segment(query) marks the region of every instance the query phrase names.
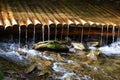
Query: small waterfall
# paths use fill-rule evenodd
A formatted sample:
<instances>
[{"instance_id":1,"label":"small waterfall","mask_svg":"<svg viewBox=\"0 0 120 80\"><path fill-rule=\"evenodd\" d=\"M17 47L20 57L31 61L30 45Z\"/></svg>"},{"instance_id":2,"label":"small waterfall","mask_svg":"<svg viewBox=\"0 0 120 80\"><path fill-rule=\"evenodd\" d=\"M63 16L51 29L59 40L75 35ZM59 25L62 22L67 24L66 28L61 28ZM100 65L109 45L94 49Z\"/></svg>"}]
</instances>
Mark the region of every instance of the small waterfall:
<instances>
[{"instance_id":1,"label":"small waterfall","mask_svg":"<svg viewBox=\"0 0 120 80\"><path fill-rule=\"evenodd\" d=\"M48 40L50 40L50 28L48 24Z\"/></svg>"},{"instance_id":2,"label":"small waterfall","mask_svg":"<svg viewBox=\"0 0 120 80\"><path fill-rule=\"evenodd\" d=\"M115 26L113 26L112 29L112 43L115 42Z\"/></svg>"},{"instance_id":3,"label":"small waterfall","mask_svg":"<svg viewBox=\"0 0 120 80\"><path fill-rule=\"evenodd\" d=\"M10 42L13 42L13 34L11 32L10 37Z\"/></svg>"},{"instance_id":4,"label":"small waterfall","mask_svg":"<svg viewBox=\"0 0 120 80\"><path fill-rule=\"evenodd\" d=\"M118 31L117 35L119 38L120 29L118 27Z\"/></svg>"},{"instance_id":5,"label":"small waterfall","mask_svg":"<svg viewBox=\"0 0 120 80\"><path fill-rule=\"evenodd\" d=\"M101 36L100 41L102 44L103 40L103 30L104 28L102 24L101 29Z\"/></svg>"},{"instance_id":6,"label":"small waterfall","mask_svg":"<svg viewBox=\"0 0 120 80\"><path fill-rule=\"evenodd\" d=\"M120 28L118 28L117 37L118 35L117 40L118 42L120 39L119 35L120 31Z\"/></svg>"},{"instance_id":7,"label":"small waterfall","mask_svg":"<svg viewBox=\"0 0 120 80\"><path fill-rule=\"evenodd\" d=\"M33 34L33 45L35 42L35 27L34 25Z\"/></svg>"},{"instance_id":8,"label":"small waterfall","mask_svg":"<svg viewBox=\"0 0 120 80\"><path fill-rule=\"evenodd\" d=\"M20 49L21 41L21 27L19 25L19 41L18 45L19 43L19 47Z\"/></svg>"},{"instance_id":9,"label":"small waterfall","mask_svg":"<svg viewBox=\"0 0 120 80\"><path fill-rule=\"evenodd\" d=\"M68 23L67 30L67 41L68 43L69 35L69 25Z\"/></svg>"},{"instance_id":10,"label":"small waterfall","mask_svg":"<svg viewBox=\"0 0 120 80\"><path fill-rule=\"evenodd\" d=\"M107 29L106 40L106 46L108 43L108 37L109 29L109 25L107 25Z\"/></svg>"},{"instance_id":11,"label":"small waterfall","mask_svg":"<svg viewBox=\"0 0 120 80\"><path fill-rule=\"evenodd\" d=\"M61 41L63 38L63 27L62 25L61 36Z\"/></svg>"},{"instance_id":12,"label":"small waterfall","mask_svg":"<svg viewBox=\"0 0 120 80\"><path fill-rule=\"evenodd\" d=\"M25 33L25 45L27 46L28 45L27 42L28 36L27 32L27 28L26 26Z\"/></svg>"},{"instance_id":13,"label":"small waterfall","mask_svg":"<svg viewBox=\"0 0 120 80\"><path fill-rule=\"evenodd\" d=\"M56 24L55 31L55 40L57 40L57 26Z\"/></svg>"},{"instance_id":14,"label":"small waterfall","mask_svg":"<svg viewBox=\"0 0 120 80\"><path fill-rule=\"evenodd\" d=\"M82 26L81 37L81 44L83 41L83 27L85 26Z\"/></svg>"},{"instance_id":15,"label":"small waterfall","mask_svg":"<svg viewBox=\"0 0 120 80\"><path fill-rule=\"evenodd\" d=\"M89 26L88 37L88 41L90 37L91 26Z\"/></svg>"},{"instance_id":16,"label":"small waterfall","mask_svg":"<svg viewBox=\"0 0 120 80\"><path fill-rule=\"evenodd\" d=\"M42 39L44 42L44 26L42 26Z\"/></svg>"}]
</instances>

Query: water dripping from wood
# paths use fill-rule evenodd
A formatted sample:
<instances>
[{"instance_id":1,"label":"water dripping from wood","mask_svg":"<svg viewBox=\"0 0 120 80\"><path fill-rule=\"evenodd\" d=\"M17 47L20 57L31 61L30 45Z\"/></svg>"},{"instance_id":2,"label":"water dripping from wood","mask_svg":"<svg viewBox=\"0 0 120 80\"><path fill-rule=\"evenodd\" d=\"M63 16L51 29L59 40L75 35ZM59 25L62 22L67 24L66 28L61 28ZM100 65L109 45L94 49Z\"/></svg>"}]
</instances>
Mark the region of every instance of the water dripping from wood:
<instances>
[{"instance_id":1,"label":"water dripping from wood","mask_svg":"<svg viewBox=\"0 0 120 80\"><path fill-rule=\"evenodd\" d=\"M48 24L48 40L50 40L50 26Z\"/></svg>"},{"instance_id":2,"label":"water dripping from wood","mask_svg":"<svg viewBox=\"0 0 120 80\"><path fill-rule=\"evenodd\" d=\"M55 28L55 42L57 39L57 25Z\"/></svg>"},{"instance_id":3,"label":"water dripping from wood","mask_svg":"<svg viewBox=\"0 0 120 80\"><path fill-rule=\"evenodd\" d=\"M62 25L61 36L61 41L63 38L63 27Z\"/></svg>"},{"instance_id":4,"label":"water dripping from wood","mask_svg":"<svg viewBox=\"0 0 120 80\"><path fill-rule=\"evenodd\" d=\"M27 47L27 41L28 37L27 28L26 26L25 33L25 44Z\"/></svg>"},{"instance_id":5,"label":"water dripping from wood","mask_svg":"<svg viewBox=\"0 0 120 80\"><path fill-rule=\"evenodd\" d=\"M108 37L109 29L109 25L107 25L107 29L106 40L106 46L108 43Z\"/></svg>"},{"instance_id":6,"label":"water dripping from wood","mask_svg":"<svg viewBox=\"0 0 120 80\"><path fill-rule=\"evenodd\" d=\"M67 30L67 41L68 43L69 35L69 25L68 23Z\"/></svg>"},{"instance_id":7,"label":"water dripping from wood","mask_svg":"<svg viewBox=\"0 0 120 80\"><path fill-rule=\"evenodd\" d=\"M21 27L19 25L19 38L18 45L20 46L18 46L20 49L21 41Z\"/></svg>"},{"instance_id":8,"label":"water dripping from wood","mask_svg":"<svg viewBox=\"0 0 120 80\"><path fill-rule=\"evenodd\" d=\"M90 37L91 26L89 26L88 37L88 41Z\"/></svg>"},{"instance_id":9,"label":"water dripping from wood","mask_svg":"<svg viewBox=\"0 0 120 80\"><path fill-rule=\"evenodd\" d=\"M35 36L36 30L35 32L35 27L34 25L33 32L33 45L35 42Z\"/></svg>"},{"instance_id":10,"label":"water dripping from wood","mask_svg":"<svg viewBox=\"0 0 120 80\"><path fill-rule=\"evenodd\" d=\"M113 26L112 29L112 43L115 42L115 26Z\"/></svg>"},{"instance_id":11,"label":"water dripping from wood","mask_svg":"<svg viewBox=\"0 0 120 80\"><path fill-rule=\"evenodd\" d=\"M85 26L82 26L81 37L81 44L83 41L83 27Z\"/></svg>"},{"instance_id":12,"label":"water dripping from wood","mask_svg":"<svg viewBox=\"0 0 120 80\"><path fill-rule=\"evenodd\" d=\"M44 41L44 26L42 26L42 41Z\"/></svg>"},{"instance_id":13,"label":"water dripping from wood","mask_svg":"<svg viewBox=\"0 0 120 80\"><path fill-rule=\"evenodd\" d=\"M100 41L102 44L103 40L103 30L104 28L102 24L101 29L101 34Z\"/></svg>"}]
</instances>

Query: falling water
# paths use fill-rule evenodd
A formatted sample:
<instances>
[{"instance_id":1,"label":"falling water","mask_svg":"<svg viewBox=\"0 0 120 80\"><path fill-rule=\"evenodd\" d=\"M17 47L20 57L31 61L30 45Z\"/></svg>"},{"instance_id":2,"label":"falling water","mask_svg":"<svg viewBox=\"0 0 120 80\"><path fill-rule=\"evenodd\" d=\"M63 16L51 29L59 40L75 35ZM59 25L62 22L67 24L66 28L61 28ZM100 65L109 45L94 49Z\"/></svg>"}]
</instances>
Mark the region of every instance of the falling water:
<instances>
[{"instance_id":1,"label":"falling water","mask_svg":"<svg viewBox=\"0 0 120 80\"><path fill-rule=\"evenodd\" d=\"M57 25L55 28L55 40L57 40Z\"/></svg>"},{"instance_id":2,"label":"falling water","mask_svg":"<svg viewBox=\"0 0 120 80\"><path fill-rule=\"evenodd\" d=\"M118 37L117 36L117 41L119 41L119 38L120 28L118 28L118 31L117 35Z\"/></svg>"},{"instance_id":3,"label":"falling water","mask_svg":"<svg viewBox=\"0 0 120 80\"><path fill-rule=\"evenodd\" d=\"M67 41L68 43L69 33L69 25L68 23L67 30Z\"/></svg>"},{"instance_id":4,"label":"falling water","mask_svg":"<svg viewBox=\"0 0 120 80\"><path fill-rule=\"evenodd\" d=\"M48 24L48 40L50 40L50 28Z\"/></svg>"},{"instance_id":5,"label":"falling water","mask_svg":"<svg viewBox=\"0 0 120 80\"><path fill-rule=\"evenodd\" d=\"M62 25L61 36L61 41L63 38L63 27Z\"/></svg>"},{"instance_id":6,"label":"falling water","mask_svg":"<svg viewBox=\"0 0 120 80\"><path fill-rule=\"evenodd\" d=\"M109 26L107 24L107 30L106 41L106 46L108 43L108 36L109 30Z\"/></svg>"},{"instance_id":7,"label":"falling water","mask_svg":"<svg viewBox=\"0 0 120 80\"><path fill-rule=\"evenodd\" d=\"M81 37L81 44L83 41L83 27L85 26L82 26Z\"/></svg>"},{"instance_id":8,"label":"falling water","mask_svg":"<svg viewBox=\"0 0 120 80\"><path fill-rule=\"evenodd\" d=\"M88 36L88 40L89 40L91 28L91 26L89 27Z\"/></svg>"},{"instance_id":9,"label":"falling water","mask_svg":"<svg viewBox=\"0 0 120 80\"><path fill-rule=\"evenodd\" d=\"M104 28L102 24L101 31L101 39L100 40L102 44L103 41L103 30Z\"/></svg>"},{"instance_id":10,"label":"falling water","mask_svg":"<svg viewBox=\"0 0 120 80\"><path fill-rule=\"evenodd\" d=\"M44 26L42 26L42 39L44 42Z\"/></svg>"},{"instance_id":11,"label":"falling water","mask_svg":"<svg viewBox=\"0 0 120 80\"><path fill-rule=\"evenodd\" d=\"M35 42L35 27L34 25L33 36L33 45Z\"/></svg>"},{"instance_id":12,"label":"falling water","mask_svg":"<svg viewBox=\"0 0 120 80\"><path fill-rule=\"evenodd\" d=\"M13 34L10 34L10 42L13 42Z\"/></svg>"},{"instance_id":13,"label":"falling water","mask_svg":"<svg viewBox=\"0 0 120 80\"><path fill-rule=\"evenodd\" d=\"M112 29L112 43L113 43L115 39L114 40L115 36L115 26L113 26Z\"/></svg>"},{"instance_id":14,"label":"falling water","mask_svg":"<svg viewBox=\"0 0 120 80\"><path fill-rule=\"evenodd\" d=\"M27 41L28 37L27 34L28 36L27 32L27 28L26 26L25 37L25 45L27 45Z\"/></svg>"},{"instance_id":15,"label":"falling water","mask_svg":"<svg viewBox=\"0 0 120 80\"><path fill-rule=\"evenodd\" d=\"M120 30L118 27L118 31L117 36L119 36L119 31L120 33L119 29Z\"/></svg>"},{"instance_id":16,"label":"falling water","mask_svg":"<svg viewBox=\"0 0 120 80\"><path fill-rule=\"evenodd\" d=\"M21 27L19 25L19 47L20 49L21 41L20 43L21 37Z\"/></svg>"}]
</instances>

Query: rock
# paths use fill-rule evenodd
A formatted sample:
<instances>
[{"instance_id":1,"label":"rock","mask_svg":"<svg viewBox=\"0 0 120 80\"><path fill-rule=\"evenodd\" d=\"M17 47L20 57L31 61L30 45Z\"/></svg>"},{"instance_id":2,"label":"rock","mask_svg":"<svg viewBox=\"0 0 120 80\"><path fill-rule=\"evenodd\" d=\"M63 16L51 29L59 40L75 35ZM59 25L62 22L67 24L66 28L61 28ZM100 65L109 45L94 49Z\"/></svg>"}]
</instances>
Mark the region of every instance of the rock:
<instances>
[{"instance_id":1,"label":"rock","mask_svg":"<svg viewBox=\"0 0 120 80\"><path fill-rule=\"evenodd\" d=\"M84 44L82 43L71 43L75 49L81 50L85 50L86 48Z\"/></svg>"},{"instance_id":2,"label":"rock","mask_svg":"<svg viewBox=\"0 0 120 80\"><path fill-rule=\"evenodd\" d=\"M26 55L27 53L20 50L16 50L16 52L17 52L21 55Z\"/></svg>"},{"instance_id":3,"label":"rock","mask_svg":"<svg viewBox=\"0 0 120 80\"><path fill-rule=\"evenodd\" d=\"M30 66L25 70L25 74L26 72L27 74L31 72L36 68L36 64L34 64Z\"/></svg>"},{"instance_id":4,"label":"rock","mask_svg":"<svg viewBox=\"0 0 120 80\"><path fill-rule=\"evenodd\" d=\"M97 60L97 56L101 53L99 50L90 50L88 54L87 53L87 57L93 60Z\"/></svg>"},{"instance_id":5,"label":"rock","mask_svg":"<svg viewBox=\"0 0 120 80\"><path fill-rule=\"evenodd\" d=\"M61 43L57 41L46 41L44 42L39 42L34 45L33 49L42 51L46 51L46 50L50 51L63 52L68 52L69 50L67 46L66 45Z\"/></svg>"},{"instance_id":6,"label":"rock","mask_svg":"<svg viewBox=\"0 0 120 80\"><path fill-rule=\"evenodd\" d=\"M100 41L89 41L88 43L87 41L87 46L90 47L100 47L102 45Z\"/></svg>"}]
</instances>

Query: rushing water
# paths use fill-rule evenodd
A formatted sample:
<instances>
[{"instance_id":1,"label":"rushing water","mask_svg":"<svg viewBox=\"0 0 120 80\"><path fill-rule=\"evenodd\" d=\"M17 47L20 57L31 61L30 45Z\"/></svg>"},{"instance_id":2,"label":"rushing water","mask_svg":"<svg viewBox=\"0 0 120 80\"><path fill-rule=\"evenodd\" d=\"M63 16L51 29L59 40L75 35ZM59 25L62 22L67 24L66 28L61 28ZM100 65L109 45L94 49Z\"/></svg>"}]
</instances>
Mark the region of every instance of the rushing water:
<instances>
[{"instance_id":1,"label":"rushing water","mask_svg":"<svg viewBox=\"0 0 120 80\"><path fill-rule=\"evenodd\" d=\"M100 41L103 42L103 29L104 29L102 24L101 31L101 36Z\"/></svg>"},{"instance_id":2,"label":"rushing water","mask_svg":"<svg viewBox=\"0 0 120 80\"><path fill-rule=\"evenodd\" d=\"M68 49L71 52L65 53L59 53L47 51L39 51L31 48L29 48L25 46L31 45L33 46L35 42L35 28L34 26L33 37L33 41L30 43L26 42L28 41L27 33L27 29L26 28L25 37L25 45L20 45L22 44L21 37L21 29L19 26L19 34L18 43L12 42L1 41L0 44L0 57L4 57L3 58L13 62L14 63L24 65L26 66L31 64L37 66L38 69L42 68L42 70L40 70L36 71L42 74L44 74L40 72L42 72L46 71L50 72L49 76L45 77L48 79L52 74L52 79L49 80L94 80L98 79L99 80L103 79L108 80L118 80L120 79L119 74L120 76L120 70L119 72L120 66L120 44L119 39L116 43L114 40L115 34L114 32L115 30L114 26L112 32L113 33L112 40L113 43L109 44L111 45L107 45L108 41L108 35L107 33L106 40L106 45L101 47L97 47L87 46L90 51L91 52L82 50L83 46L82 43L78 42L72 42L73 47ZM45 38L44 31L44 26L42 26L42 41L44 41L44 36ZM102 25L101 32L101 37L100 41L102 42L103 40L102 35L103 37L103 27ZM48 40L50 40L50 28L48 25ZM98 52L94 52L94 50L98 51L98 49L101 53L100 57L96 54L94 54ZM83 42L83 28L82 26L81 38L81 42ZM69 36L69 24L67 27L67 39ZM57 40L57 28L56 26L55 36L55 40ZM61 35L61 39L63 39L63 26L62 28ZM109 31L109 27L107 27L107 32ZM38 75L34 72L33 73L34 75ZM34 80L38 80L40 79L36 79ZM26 73L21 74L22 75ZM119 29L118 32L119 34ZM26 78L28 78L27 76ZM90 32L90 29L89 30ZM67 40L68 42L68 39ZM31 71L31 68L30 69Z\"/></svg>"},{"instance_id":3,"label":"rushing water","mask_svg":"<svg viewBox=\"0 0 120 80\"><path fill-rule=\"evenodd\" d=\"M86 64L86 59L79 55L82 55L84 51L82 52L81 50L76 52L76 50L74 54L68 53L70 54L69 57L65 56L61 56L61 60L57 60L57 57L54 57L56 53L55 54L50 52L49 55L44 52L37 51L32 49L24 48L26 47L20 48L16 47L20 44L13 43L9 43L1 42L0 45L0 56L1 56L16 63L24 64L28 64L29 62L27 60L30 56L34 58L36 56L38 56L43 59L53 61L53 63L51 67L53 69L53 73L55 74L53 78L56 79L62 79L79 80L83 79L85 80L98 79L96 78L95 77L95 73L99 79L103 79L105 78L110 80L117 79L118 79L118 76L115 77L114 74L119 75L119 73L118 73L113 70L120 68L119 62L120 63L118 59L114 58L110 59L109 57L107 60L102 58L97 61L95 61L95 63L92 63ZM120 56L120 42L115 42L111 44L106 46L101 47L97 48L103 53L108 56ZM28 54L25 55L21 55L16 51L21 51ZM107 66L111 64L111 60L113 62L115 62L111 67ZM80 70L84 70L83 73L80 71L79 73L79 69ZM115 72L114 73L110 73L109 71L113 71ZM74 44L74 46L77 46L79 44ZM101 63L99 66L98 63ZM102 76L101 78L98 76ZM98 64L95 64L96 62ZM105 61L107 62L104 62ZM75 68L77 69L74 69Z\"/></svg>"}]
</instances>

